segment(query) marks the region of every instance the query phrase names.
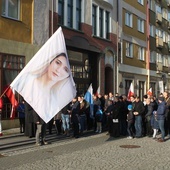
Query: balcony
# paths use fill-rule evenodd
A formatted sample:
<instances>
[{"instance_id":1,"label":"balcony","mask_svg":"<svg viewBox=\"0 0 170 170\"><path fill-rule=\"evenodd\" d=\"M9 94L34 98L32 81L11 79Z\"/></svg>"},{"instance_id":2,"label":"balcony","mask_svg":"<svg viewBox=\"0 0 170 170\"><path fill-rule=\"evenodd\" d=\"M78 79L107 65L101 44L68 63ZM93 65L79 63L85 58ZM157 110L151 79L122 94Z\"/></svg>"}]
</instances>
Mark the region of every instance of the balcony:
<instances>
[{"instance_id":1,"label":"balcony","mask_svg":"<svg viewBox=\"0 0 170 170\"><path fill-rule=\"evenodd\" d=\"M162 14L158 13L156 15L156 22L159 24L163 23L162 22Z\"/></svg>"},{"instance_id":2,"label":"balcony","mask_svg":"<svg viewBox=\"0 0 170 170\"><path fill-rule=\"evenodd\" d=\"M156 47L159 48L163 48L163 38L156 36Z\"/></svg>"},{"instance_id":3,"label":"balcony","mask_svg":"<svg viewBox=\"0 0 170 170\"><path fill-rule=\"evenodd\" d=\"M161 73L163 69L163 64L159 62L157 62L156 66L157 64L157 73Z\"/></svg>"}]
</instances>

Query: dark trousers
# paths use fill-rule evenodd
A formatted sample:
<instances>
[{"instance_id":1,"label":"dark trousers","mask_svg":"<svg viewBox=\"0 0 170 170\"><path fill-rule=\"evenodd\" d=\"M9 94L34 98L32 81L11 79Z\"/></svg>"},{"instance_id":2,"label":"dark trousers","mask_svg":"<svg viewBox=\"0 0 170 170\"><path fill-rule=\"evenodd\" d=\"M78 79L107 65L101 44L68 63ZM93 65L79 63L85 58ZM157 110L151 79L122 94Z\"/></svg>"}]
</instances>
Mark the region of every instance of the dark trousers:
<instances>
[{"instance_id":1,"label":"dark trousers","mask_svg":"<svg viewBox=\"0 0 170 170\"><path fill-rule=\"evenodd\" d=\"M79 137L79 123L77 122L73 122L73 136L75 137Z\"/></svg>"},{"instance_id":2,"label":"dark trousers","mask_svg":"<svg viewBox=\"0 0 170 170\"><path fill-rule=\"evenodd\" d=\"M123 120L120 120L120 134L124 136L128 135L127 134L127 121L125 119L121 119Z\"/></svg>"},{"instance_id":3,"label":"dark trousers","mask_svg":"<svg viewBox=\"0 0 170 170\"><path fill-rule=\"evenodd\" d=\"M112 130L112 134L110 134L110 136L115 137L119 137L120 135L120 124L118 123L113 123L112 125L113 129Z\"/></svg>"},{"instance_id":4,"label":"dark trousers","mask_svg":"<svg viewBox=\"0 0 170 170\"><path fill-rule=\"evenodd\" d=\"M62 134L61 133L62 122L61 119L56 119L55 125L56 129L58 135Z\"/></svg>"},{"instance_id":5,"label":"dark trousers","mask_svg":"<svg viewBox=\"0 0 170 170\"><path fill-rule=\"evenodd\" d=\"M146 135L148 136L152 136L153 133L151 123L151 118L152 117L148 116L146 118Z\"/></svg>"},{"instance_id":6,"label":"dark trousers","mask_svg":"<svg viewBox=\"0 0 170 170\"><path fill-rule=\"evenodd\" d=\"M129 136L134 137L134 122L130 121L128 121L127 127L127 131Z\"/></svg>"},{"instance_id":7,"label":"dark trousers","mask_svg":"<svg viewBox=\"0 0 170 170\"><path fill-rule=\"evenodd\" d=\"M19 118L20 126L20 133L24 133L25 131L25 118Z\"/></svg>"}]
</instances>

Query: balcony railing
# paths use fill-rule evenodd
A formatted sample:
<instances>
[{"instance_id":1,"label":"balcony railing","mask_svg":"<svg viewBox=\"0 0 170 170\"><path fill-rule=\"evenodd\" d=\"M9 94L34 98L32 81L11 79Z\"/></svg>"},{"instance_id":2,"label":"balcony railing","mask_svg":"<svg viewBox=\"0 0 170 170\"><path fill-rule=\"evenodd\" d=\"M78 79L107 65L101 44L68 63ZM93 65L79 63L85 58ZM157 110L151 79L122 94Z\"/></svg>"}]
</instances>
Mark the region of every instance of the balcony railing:
<instances>
[{"instance_id":1,"label":"balcony railing","mask_svg":"<svg viewBox=\"0 0 170 170\"><path fill-rule=\"evenodd\" d=\"M156 22L160 24L161 22L162 24L162 14L158 13L156 15Z\"/></svg>"}]
</instances>

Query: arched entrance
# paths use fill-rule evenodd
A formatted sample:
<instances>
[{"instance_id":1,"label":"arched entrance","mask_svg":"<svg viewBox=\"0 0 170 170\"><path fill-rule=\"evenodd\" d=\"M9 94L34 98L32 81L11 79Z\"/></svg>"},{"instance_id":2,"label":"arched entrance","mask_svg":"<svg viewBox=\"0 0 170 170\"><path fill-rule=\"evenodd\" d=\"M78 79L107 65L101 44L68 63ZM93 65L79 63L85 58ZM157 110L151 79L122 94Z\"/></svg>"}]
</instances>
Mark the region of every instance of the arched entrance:
<instances>
[{"instance_id":1,"label":"arched entrance","mask_svg":"<svg viewBox=\"0 0 170 170\"><path fill-rule=\"evenodd\" d=\"M110 67L105 67L105 93L108 94L109 92L113 92L113 69Z\"/></svg>"}]
</instances>

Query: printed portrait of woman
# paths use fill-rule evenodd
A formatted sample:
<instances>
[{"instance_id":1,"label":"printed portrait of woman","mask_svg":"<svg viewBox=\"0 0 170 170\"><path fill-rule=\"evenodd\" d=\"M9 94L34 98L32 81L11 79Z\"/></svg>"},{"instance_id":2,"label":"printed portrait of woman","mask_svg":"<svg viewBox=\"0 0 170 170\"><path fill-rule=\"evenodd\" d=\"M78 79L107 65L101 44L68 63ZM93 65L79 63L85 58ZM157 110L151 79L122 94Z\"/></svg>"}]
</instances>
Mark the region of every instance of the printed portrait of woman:
<instances>
[{"instance_id":1,"label":"printed portrait of woman","mask_svg":"<svg viewBox=\"0 0 170 170\"><path fill-rule=\"evenodd\" d=\"M63 47L56 49L56 46L52 47L55 44L47 43L47 46L38 52L33 60L21 74L19 78L12 83L12 87L20 94L24 97L24 98L33 108L46 123L52 118L67 104L73 99L76 94L76 90L74 81L71 74L68 57L66 51ZM48 57L50 53L51 57ZM62 41L59 45L61 46Z\"/></svg>"}]
</instances>

